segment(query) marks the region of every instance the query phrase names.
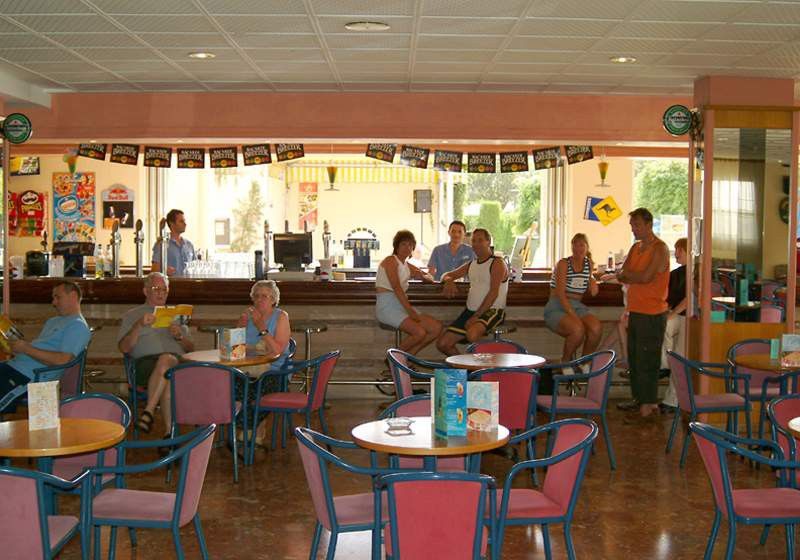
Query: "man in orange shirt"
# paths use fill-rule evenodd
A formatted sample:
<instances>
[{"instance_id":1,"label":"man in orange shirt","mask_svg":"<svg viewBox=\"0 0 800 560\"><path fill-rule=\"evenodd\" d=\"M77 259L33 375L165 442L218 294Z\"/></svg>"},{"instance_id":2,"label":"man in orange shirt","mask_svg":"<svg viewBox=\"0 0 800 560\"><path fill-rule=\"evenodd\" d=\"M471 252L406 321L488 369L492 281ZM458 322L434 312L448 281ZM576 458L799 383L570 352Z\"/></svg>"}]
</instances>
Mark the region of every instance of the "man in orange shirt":
<instances>
[{"instance_id":1,"label":"man in orange shirt","mask_svg":"<svg viewBox=\"0 0 800 560\"><path fill-rule=\"evenodd\" d=\"M667 300L669 277L669 251L667 245L653 233L653 215L645 208L638 208L629 214L631 230L636 240L617 278L621 282L628 285L627 308L629 312L628 337L628 357L632 397L639 405L639 419L651 420L657 418L659 413L657 389L659 375L661 348L663 341L668 310Z\"/></svg>"}]
</instances>

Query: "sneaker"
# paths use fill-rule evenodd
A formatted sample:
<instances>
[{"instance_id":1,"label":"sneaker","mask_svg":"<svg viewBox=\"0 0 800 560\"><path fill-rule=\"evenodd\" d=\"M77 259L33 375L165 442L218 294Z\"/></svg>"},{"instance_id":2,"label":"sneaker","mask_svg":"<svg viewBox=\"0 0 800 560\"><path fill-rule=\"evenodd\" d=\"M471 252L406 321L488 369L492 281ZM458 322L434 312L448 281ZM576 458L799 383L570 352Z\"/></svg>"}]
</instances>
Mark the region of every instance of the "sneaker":
<instances>
[{"instance_id":1,"label":"sneaker","mask_svg":"<svg viewBox=\"0 0 800 560\"><path fill-rule=\"evenodd\" d=\"M631 399L633 400L624 401L616 404L617 409L625 411L629 411L638 410L640 405L639 405L638 401Z\"/></svg>"}]
</instances>

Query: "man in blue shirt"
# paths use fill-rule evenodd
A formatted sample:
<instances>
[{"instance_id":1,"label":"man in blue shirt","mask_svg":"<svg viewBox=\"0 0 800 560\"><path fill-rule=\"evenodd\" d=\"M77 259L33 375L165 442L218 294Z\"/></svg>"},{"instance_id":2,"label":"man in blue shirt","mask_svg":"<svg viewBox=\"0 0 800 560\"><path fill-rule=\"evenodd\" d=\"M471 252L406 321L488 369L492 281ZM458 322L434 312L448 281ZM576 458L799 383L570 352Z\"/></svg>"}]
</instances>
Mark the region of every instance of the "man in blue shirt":
<instances>
[{"instance_id":1,"label":"man in blue shirt","mask_svg":"<svg viewBox=\"0 0 800 560\"><path fill-rule=\"evenodd\" d=\"M59 315L48 320L37 338L30 342L23 339L9 342L14 358L0 364L0 399L17 386L26 384L34 379L34 370L42 367L65 364L69 362L85 349L91 338L90 330L81 312L80 304L82 295L79 286L72 282L66 281L54 286L52 293L52 303Z\"/></svg>"},{"instance_id":2,"label":"man in blue shirt","mask_svg":"<svg viewBox=\"0 0 800 560\"><path fill-rule=\"evenodd\" d=\"M450 238L450 242L435 247L432 252L428 264L428 270L437 282L441 280L442 275L456 269L475 258L475 254L472 248L468 245L464 244L464 240L466 235L466 226L462 221L456 220L449 225L448 232Z\"/></svg>"},{"instance_id":3,"label":"man in blue shirt","mask_svg":"<svg viewBox=\"0 0 800 560\"><path fill-rule=\"evenodd\" d=\"M193 245L189 240L182 237L186 229L186 223L184 213L177 209L173 209L168 212L166 219L170 232L170 237L167 250L167 267L164 271L161 261L161 245L159 240L154 244L151 262L151 272L164 272L170 276L185 276L186 263L195 260L196 254Z\"/></svg>"}]
</instances>

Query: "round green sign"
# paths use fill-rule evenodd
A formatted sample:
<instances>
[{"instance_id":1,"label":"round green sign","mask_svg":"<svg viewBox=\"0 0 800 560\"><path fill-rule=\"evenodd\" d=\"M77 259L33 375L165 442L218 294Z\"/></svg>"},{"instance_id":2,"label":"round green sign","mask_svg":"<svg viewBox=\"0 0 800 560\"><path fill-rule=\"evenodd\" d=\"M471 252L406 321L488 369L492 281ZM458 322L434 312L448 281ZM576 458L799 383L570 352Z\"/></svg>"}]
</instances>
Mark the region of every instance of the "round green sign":
<instances>
[{"instance_id":1,"label":"round green sign","mask_svg":"<svg viewBox=\"0 0 800 560\"><path fill-rule=\"evenodd\" d=\"M674 136L680 136L686 134L692 128L692 113L688 108L682 105L671 105L665 112L662 119L664 129L670 134Z\"/></svg>"},{"instance_id":2,"label":"round green sign","mask_svg":"<svg viewBox=\"0 0 800 560\"><path fill-rule=\"evenodd\" d=\"M13 113L8 115L2 123L2 133L9 142L15 144L20 144L30 139L32 132L32 125L30 120L26 115L19 113Z\"/></svg>"}]
</instances>

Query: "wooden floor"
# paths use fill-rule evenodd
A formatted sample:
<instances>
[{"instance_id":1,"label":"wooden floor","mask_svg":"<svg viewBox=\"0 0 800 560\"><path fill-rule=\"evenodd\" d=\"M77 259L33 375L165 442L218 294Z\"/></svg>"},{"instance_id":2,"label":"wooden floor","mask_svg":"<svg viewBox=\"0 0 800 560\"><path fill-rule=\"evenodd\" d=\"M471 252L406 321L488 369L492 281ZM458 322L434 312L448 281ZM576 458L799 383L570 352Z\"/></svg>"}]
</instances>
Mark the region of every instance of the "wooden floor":
<instances>
[{"instance_id":1,"label":"wooden floor","mask_svg":"<svg viewBox=\"0 0 800 560\"><path fill-rule=\"evenodd\" d=\"M618 471L610 471L604 441L599 441L596 454L591 458L576 511L573 533L578 559L702 559L713 515L710 489L704 469L693 444L684 470L678 467L679 450L667 455L663 452L671 416L665 416L660 424L644 427L625 425L622 413L610 406L611 432L618 459ZM291 441L286 449L257 452L255 465L240 470L240 483L233 484L231 454L224 448L214 449L205 483L200 510L211 559L307 559L315 519L295 442ZM117 558L124 560L131 558L165 560L176 557L169 531L138 530L138 547L132 551L126 532L121 533L117 546ZM333 435L347 439L351 426L376 416L383 402L375 400L332 401L328 417ZM784 535L781 529L774 529L765 547L757 545L761 527L739 527L735 559L784 558ZM544 559L540 530L535 528L509 528L502 557L509 559ZM768 487L774 485L774 477L768 469L753 470L748 464L737 460L730 462L739 487ZM369 555L369 534L361 533L341 536L336 557L342 559L367 559ZM333 480L339 493L366 491L370 485L365 479L339 473ZM130 478L128 487L152 490L165 489L162 473ZM498 455L487 455L483 462L483 471L502 478L511 462ZM194 532L189 525L181 532L187 558L200 558ZM566 558L560 526L551 529L554 558ZM77 538L67 546L59 558L74 559L81 557ZM727 530L722 527L713 558L723 558ZM63 511L75 511L75 497L63 499ZM152 460L155 455L148 451L132 458L136 463ZM327 537L323 537L320 558L326 553ZM107 546L107 528L103 534L103 551Z\"/></svg>"}]
</instances>

